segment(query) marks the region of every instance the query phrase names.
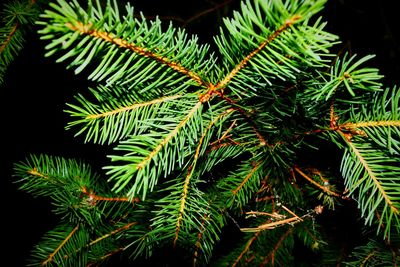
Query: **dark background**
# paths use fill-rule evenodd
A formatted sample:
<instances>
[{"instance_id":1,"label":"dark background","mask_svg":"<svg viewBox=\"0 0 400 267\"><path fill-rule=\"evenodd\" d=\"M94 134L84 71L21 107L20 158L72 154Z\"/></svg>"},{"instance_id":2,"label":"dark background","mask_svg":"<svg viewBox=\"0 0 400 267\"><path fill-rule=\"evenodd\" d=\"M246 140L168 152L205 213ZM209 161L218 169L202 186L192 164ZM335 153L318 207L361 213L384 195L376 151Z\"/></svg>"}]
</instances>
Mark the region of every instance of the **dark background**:
<instances>
[{"instance_id":1,"label":"dark background","mask_svg":"<svg viewBox=\"0 0 400 267\"><path fill-rule=\"evenodd\" d=\"M0 90L2 133L1 187L2 195L1 216L3 237L0 261L9 262L6 266L25 266L25 261L33 245L37 243L42 235L54 225L57 219L51 212L51 208L46 200L33 198L25 192L19 191L12 174L13 164L22 160L31 153L45 153L58 156L82 158L100 167L105 158L105 148L88 144L84 145L82 139L73 137L73 133L63 130L69 119L63 111L66 102L70 102L74 94L86 89L87 83L84 77L76 76L62 64L54 64L55 58L44 58L44 43L38 40L35 27L28 35L25 47L10 67L3 86ZM341 37L342 44L338 45L338 50L344 49L360 55L375 54L376 58L369 62L370 66L379 68L385 76L385 83L389 88L400 82L400 65L399 60L400 44L399 15L395 6L397 1L388 0L374 1L352 0L329 0L322 14L328 22L328 29ZM160 15L162 19L171 18L177 26L185 26L190 33L197 34L203 42L212 42L212 36L217 33L223 16L229 16L232 9L237 9L239 0L232 0L220 8L196 18L192 17L225 1L188 0L184 1L131 1L137 10L143 10L146 16Z\"/></svg>"}]
</instances>

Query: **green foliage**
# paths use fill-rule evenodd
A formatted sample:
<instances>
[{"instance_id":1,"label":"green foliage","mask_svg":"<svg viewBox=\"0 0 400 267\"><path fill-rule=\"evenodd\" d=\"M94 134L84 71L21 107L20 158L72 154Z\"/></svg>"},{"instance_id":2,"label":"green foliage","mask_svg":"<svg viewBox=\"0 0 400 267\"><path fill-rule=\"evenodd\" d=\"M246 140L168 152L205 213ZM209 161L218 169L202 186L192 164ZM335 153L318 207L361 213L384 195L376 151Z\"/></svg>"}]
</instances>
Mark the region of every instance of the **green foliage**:
<instances>
[{"instance_id":1,"label":"green foliage","mask_svg":"<svg viewBox=\"0 0 400 267\"><path fill-rule=\"evenodd\" d=\"M59 226L44 235L41 242L35 247L31 264L33 266L37 266L43 263L44 265L53 266L63 266L72 265L76 262L80 262L84 263L87 262L86 254L77 253L76 248L78 247L82 247L85 243L89 242L89 238L86 232L81 229L80 230L78 225L77 228L63 226ZM63 244L58 251L58 247L53 246L57 243ZM42 260L45 258L49 258L48 262ZM48 256L51 255L56 251L56 253L52 256Z\"/></svg>"},{"instance_id":2,"label":"green foliage","mask_svg":"<svg viewBox=\"0 0 400 267\"><path fill-rule=\"evenodd\" d=\"M78 74L86 75L94 84L92 88L76 96L75 103L69 103L66 111L73 120L65 127L86 141L113 147L109 162L100 174L94 174L88 166L78 161L36 155L14 166L21 189L38 196L48 197L65 223L50 231L33 252L33 265L53 265L62 266L95 264L121 252L133 260L154 259L160 250L172 248L186 263L195 266L255 266L292 266L297 259L292 252L300 247L315 255L330 244L323 240L317 217L324 211L356 200L366 224L377 229L377 237L386 240L383 245L388 247L399 234L399 193L400 92L397 86L383 91L378 70L365 66L371 56L338 56L332 51L339 38L325 30L326 23L315 15L324 8L325 0L298 0L294 1L266 0L243 1L240 10L233 13L233 18L224 20L225 26L214 39L220 54L212 52L209 45L200 45L196 36L191 36L182 29L137 15L129 3L124 11L116 1L89 1L86 6L76 1L56 0L42 13L38 22L40 38L46 42L46 56L55 56ZM324 166L307 156L311 151L325 148L332 144L343 154L341 166ZM230 238L233 243L227 252L215 253L226 230L233 226L239 228ZM397 263L398 250L391 250L395 255L390 263ZM356 258L363 253L353 252Z\"/></svg>"},{"instance_id":3,"label":"green foliage","mask_svg":"<svg viewBox=\"0 0 400 267\"><path fill-rule=\"evenodd\" d=\"M0 86L4 81L4 77L8 67L18 54L23 47L25 38L26 31L31 29L38 16L39 11L33 0L16 0L9 3L4 3L0 15L1 19L0 24Z\"/></svg>"},{"instance_id":4,"label":"green foliage","mask_svg":"<svg viewBox=\"0 0 400 267\"><path fill-rule=\"evenodd\" d=\"M390 230L393 225L396 229L399 225L398 202L398 195L399 189L397 185L399 180L400 168L396 159L389 156L389 154L375 148L369 143L358 140L354 140L351 144L349 142L350 147L345 153L341 167L346 186L350 190L350 194L357 192L358 196L359 205L361 209L363 217L365 217L366 223L370 223L375 220L376 212L380 215L379 224L385 228L385 235L390 236Z\"/></svg>"},{"instance_id":5,"label":"green foliage","mask_svg":"<svg viewBox=\"0 0 400 267\"><path fill-rule=\"evenodd\" d=\"M349 261L345 262L345 266L375 266L373 267L380 266L391 266L400 260L398 253L392 251L392 253L388 253L388 247L384 244L375 240L370 240L366 245L357 247L355 248L353 253L349 256ZM389 249L393 250L393 248Z\"/></svg>"}]
</instances>

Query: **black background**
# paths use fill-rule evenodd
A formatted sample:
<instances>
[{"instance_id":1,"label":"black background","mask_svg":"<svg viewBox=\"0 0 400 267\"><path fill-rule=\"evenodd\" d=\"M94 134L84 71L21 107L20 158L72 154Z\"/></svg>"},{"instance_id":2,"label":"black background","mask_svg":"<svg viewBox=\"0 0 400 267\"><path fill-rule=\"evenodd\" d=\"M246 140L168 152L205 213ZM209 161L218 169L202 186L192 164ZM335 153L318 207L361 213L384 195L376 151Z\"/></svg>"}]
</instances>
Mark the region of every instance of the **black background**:
<instances>
[{"instance_id":1,"label":"black background","mask_svg":"<svg viewBox=\"0 0 400 267\"><path fill-rule=\"evenodd\" d=\"M63 130L69 119L63 111L66 102L70 102L74 94L85 89L87 83L84 77L75 76L71 70L66 70L65 65L54 63L55 58L44 58L44 43L38 39L35 27L28 35L25 47L10 67L3 86L0 90L2 146L1 175L1 189L2 195L1 216L3 237L1 253L0 266L25 266L25 261L32 246L38 242L40 237L55 224L57 218L51 213L51 209L46 200L33 198L26 193L18 190L12 175L13 164L23 159L31 153L45 153L58 156L82 158L100 167L105 160L106 149L98 146L83 143L82 139L73 137L73 133ZM328 22L328 29L341 37L342 43L337 49L343 48L360 55L373 54L378 55L369 64L380 69L385 78L385 85L391 87L400 82L400 53L399 15L395 6L397 1L329 0L322 14ZM200 17L186 25L182 22L213 6L212 1L201 0L175 1L161 1L132 1L137 10L143 10L146 16L158 15L172 18L177 26L185 26L190 33L197 34L203 42L212 42L212 36L218 32L222 16L230 15L231 8L237 9L239 1L233 0L225 7ZM222 4L223 0L213 2Z\"/></svg>"}]
</instances>

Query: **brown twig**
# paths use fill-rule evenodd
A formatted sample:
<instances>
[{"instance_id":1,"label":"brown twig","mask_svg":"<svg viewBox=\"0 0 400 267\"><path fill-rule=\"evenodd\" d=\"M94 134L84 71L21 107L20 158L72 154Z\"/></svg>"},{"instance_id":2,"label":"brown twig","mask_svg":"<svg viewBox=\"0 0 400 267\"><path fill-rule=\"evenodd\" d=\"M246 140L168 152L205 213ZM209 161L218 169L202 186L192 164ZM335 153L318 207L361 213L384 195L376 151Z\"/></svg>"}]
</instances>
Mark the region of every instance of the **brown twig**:
<instances>
[{"instance_id":1,"label":"brown twig","mask_svg":"<svg viewBox=\"0 0 400 267\"><path fill-rule=\"evenodd\" d=\"M290 228L281 236L277 243L274 247L272 251L270 252L268 256L266 256L264 260L260 265L261 266L259 267L264 266L268 263L269 259L271 259L271 265L274 266L275 256L276 253L279 248L282 244L285 239L292 233L293 229L291 228Z\"/></svg>"},{"instance_id":2,"label":"brown twig","mask_svg":"<svg viewBox=\"0 0 400 267\"><path fill-rule=\"evenodd\" d=\"M326 193L327 193L336 197L342 197L341 195L335 192L330 190L328 187L320 185L320 184L316 182L311 178L303 172L296 166L295 165L293 169L305 179L311 183L319 188Z\"/></svg>"},{"instance_id":3,"label":"brown twig","mask_svg":"<svg viewBox=\"0 0 400 267\"><path fill-rule=\"evenodd\" d=\"M232 265L232 267L236 267L245 254L250 248L250 247L255 240L257 239L260 234L260 232L258 232L254 234L252 238L250 238L248 242L247 242L245 247Z\"/></svg>"}]
</instances>

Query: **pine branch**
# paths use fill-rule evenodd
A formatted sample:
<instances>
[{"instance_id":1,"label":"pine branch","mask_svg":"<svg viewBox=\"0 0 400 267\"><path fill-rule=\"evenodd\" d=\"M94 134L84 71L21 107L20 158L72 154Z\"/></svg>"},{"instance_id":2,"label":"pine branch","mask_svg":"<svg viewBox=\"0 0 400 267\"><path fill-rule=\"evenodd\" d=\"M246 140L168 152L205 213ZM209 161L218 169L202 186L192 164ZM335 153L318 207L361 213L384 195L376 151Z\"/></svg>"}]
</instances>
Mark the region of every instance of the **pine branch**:
<instances>
[{"instance_id":1,"label":"pine branch","mask_svg":"<svg viewBox=\"0 0 400 267\"><path fill-rule=\"evenodd\" d=\"M7 35L5 40L0 47L0 53L4 53L3 52L9 44L10 44L11 40L16 33L19 26L19 24L17 21L14 26L9 30L9 34Z\"/></svg>"},{"instance_id":2,"label":"pine branch","mask_svg":"<svg viewBox=\"0 0 400 267\"><path fill-rule=\"evenodd\" d=\"M90 167L85 163L70 159L69 160L58 157L52 157L45 155L41 155L38 157L32 156L24 162L15 164L15 174L22 178L19 182L21 191L22 189L34 195L48 197L56 208L54 211L73 222L85 222L93 226L105 219L113 219L120 218L121 215L115 213L115 209L120 211L130 213L132 210L133 204L138 202L137 198L130 200L125 197L114 196L110 197L110 191L107 185L102 184L98 175L92 172ZM92 188L96 188L96 194Z\"/></svg>"},{"instance_id":3,"label":"pine branch","mask_svg":"<svg viewBox=\"0 0 400 267\"><path fill-rule=\"evenodd\" d=\"M131 201L126 197L106 197L97 195L90 191L88 191L84 186L82 189L82 193L88 196L90 202L93 201L93 202L100 201L119 202L128 202L132 203L139 202L139 201L138 197Z\"/></svg>"},{"instance_id":4,"label":"pine branch","mask_svg":"<svg viewBox=\"0 0 400 267\"><path fill-rule=\"evenodd\" d=\"M238 255L233 258L215 265L217 266L225 265L234 266L289 266L296 264L293 260L293 255L287 254L287 253L293 245L293 236L296 231L296 228L283 228L275 231L265 232L257 232L250 236L246 236L246 244L239 248L241 249L234 252ZM255 247L262 247L262 250L255 249ZM230 258L229 254L228 258Z\"/></svg>"}]
</instances>

